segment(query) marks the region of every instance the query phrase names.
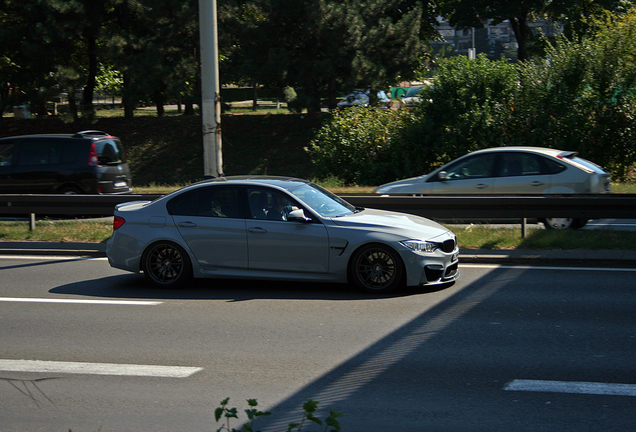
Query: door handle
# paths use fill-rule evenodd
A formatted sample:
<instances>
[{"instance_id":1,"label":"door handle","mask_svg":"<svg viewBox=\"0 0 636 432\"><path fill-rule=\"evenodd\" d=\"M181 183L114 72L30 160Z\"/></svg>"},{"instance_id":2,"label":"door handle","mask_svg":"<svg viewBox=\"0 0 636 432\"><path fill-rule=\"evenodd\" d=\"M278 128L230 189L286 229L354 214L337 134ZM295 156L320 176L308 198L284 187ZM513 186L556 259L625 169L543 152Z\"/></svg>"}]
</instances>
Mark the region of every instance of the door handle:
<instances>
[{"instance_id":1,"label":"door handle","mask_svg":"<svg viewBox=\"0 0 636 432\"><path fill-rule=\"evenodd\" d=\"M252 233L266 233L267 231L266 229L259 227L250 227L252 228L248 228L248 231Z\"/></svg>"},{"instance_id":2,"label":"door handle","mask_svg":"<svg viewBox=\"0 0 636 432\"><path fill-rule=\"evenodd\" d=\"M196 227L197 225L195 223L188 221L186 222L179 222L178 225L180 227Z\"/></svg>"},{"instance_id":3,"label":"door handle","mask_svg":"<svg viewBox=\"0 0 636 432\"><path fill-rule=\"evenodd\" d=\"M544 183L539 181L535 181L531 183L531 186L540 186L544 185Z\"/></svg>"},{"instance_id":4,"label":"door handle","mask_svg":"<svg viewBox=\"0 0 636 432\"><path fill-rule=\"evenodd\" d=\"M486 184L480 184L482 183L475 185L475 188L479 189L483 189L488 187L488 185Z\"/></svg>"}]
</instances>

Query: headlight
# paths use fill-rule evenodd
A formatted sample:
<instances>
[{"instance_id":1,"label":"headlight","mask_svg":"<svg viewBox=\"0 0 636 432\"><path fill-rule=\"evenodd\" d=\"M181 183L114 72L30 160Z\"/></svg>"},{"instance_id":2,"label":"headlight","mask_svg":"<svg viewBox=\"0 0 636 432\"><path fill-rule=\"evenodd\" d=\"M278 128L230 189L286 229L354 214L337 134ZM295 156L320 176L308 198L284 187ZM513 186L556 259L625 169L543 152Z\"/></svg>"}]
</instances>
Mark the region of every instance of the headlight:
<instances>
[{"instance_id":1,"label":"headlight","mask_svg":"<svg viewBox=\"0 0 636 432\"><path fill-rule=\"evenodd\" d=\"M431 253L439 248L439 244L434 242L425 241L417 240L410 240L406 241L399 242L404 246L416 252L425 253Z\"/></svg>"}]
</instances>

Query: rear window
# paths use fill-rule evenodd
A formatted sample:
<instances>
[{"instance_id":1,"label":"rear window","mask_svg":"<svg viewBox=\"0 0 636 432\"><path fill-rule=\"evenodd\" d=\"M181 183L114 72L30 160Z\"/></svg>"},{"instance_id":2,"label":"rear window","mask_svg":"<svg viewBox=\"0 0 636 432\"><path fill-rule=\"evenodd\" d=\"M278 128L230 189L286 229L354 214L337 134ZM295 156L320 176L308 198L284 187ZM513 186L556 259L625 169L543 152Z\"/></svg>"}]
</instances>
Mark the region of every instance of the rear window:
<instances>
[{"instance_id":1,"label":"rear window","mask_svg":"<svg viewBox=\"0 0 636 432\"><path fill-rule=\"evenodd\" d=\"M578 157L575 157L571 160L599 174L606 174L606 173L603 168L592 162L582 158Z\"/></svg>"},{"instance_id":2,"label":"rear window","mask_svg":"<svg viewBox=\"0 0 636 432\"><path fill-rule=\"evenodd\" d=\"M96 147L96 151L98 156L98 160L100 165L109 165L116 164L125 163L125 157L122 145L119 141L113 139L109 140L100 140L95 143Z\"/></svg>"},{"instance_id":3,"label":"rear window","mask_svg":"<svg viewBox=\"0 0 636 432\"><path fill-rule=\"evenodd\" d=\"M601 175L608 174L601 167L594 163L585 159L575 156L571 157L565 156L556 156L561 160L577 167L589 173L603 174Z\"/></svg>"}]
</instances>

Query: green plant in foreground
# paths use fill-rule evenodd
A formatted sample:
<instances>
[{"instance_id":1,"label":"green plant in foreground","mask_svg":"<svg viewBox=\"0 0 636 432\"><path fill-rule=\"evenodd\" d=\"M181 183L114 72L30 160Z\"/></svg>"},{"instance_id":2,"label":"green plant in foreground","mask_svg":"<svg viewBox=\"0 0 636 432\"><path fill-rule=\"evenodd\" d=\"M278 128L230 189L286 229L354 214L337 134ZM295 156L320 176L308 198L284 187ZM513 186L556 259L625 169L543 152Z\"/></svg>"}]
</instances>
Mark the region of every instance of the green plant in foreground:
<instances>
[{"instance_id":1,"label":"green plant in foreground","mask_svg":"<svg viewBox=\"0 0 636 432\"><path fill-rule=\"evenodd\" d=\"M216 432L228 431L226 432L254 432L253 425L255 419L262 416L270 415L272 413L260 411L257 407L257 399L248 399L247 401L249 408L245 410L249 422L245 424L240 429L230 428L230 418L238 419L237 408L228 406L229 402L229 397L220 402L220 406L215 411L215 417L217 424L223 417L226 424L222 425ZM300 423L291 423L288 425L287 432L297 431L302 432L302 428L306 420L316 423L318 425L323 426L323 421L315 416L314 414L318 406L318 402L308 399L303 405L304 415ZM336 419L343 415L330 408L330 414L324 420L325 432L337 432L341 431L339 423Z\"/></svg>"}]
</instances>

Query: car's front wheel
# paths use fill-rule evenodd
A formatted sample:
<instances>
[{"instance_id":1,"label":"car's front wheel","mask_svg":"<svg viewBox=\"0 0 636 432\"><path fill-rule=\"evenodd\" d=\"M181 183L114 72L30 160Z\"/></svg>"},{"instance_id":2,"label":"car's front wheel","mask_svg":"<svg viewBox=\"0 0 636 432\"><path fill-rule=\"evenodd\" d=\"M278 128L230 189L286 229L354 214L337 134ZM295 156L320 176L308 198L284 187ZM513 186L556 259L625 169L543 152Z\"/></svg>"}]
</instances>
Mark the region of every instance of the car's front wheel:
<instances>
[{"instance_id":1,"label":"car's front wheel","mask_svg":"<svg viewBox=\"0 0 636 432\"><path fill-rule=\"evenodd\" d=\"M558 230L569 229L575 229L582 228L587 223L587 219L567 218L547 218L543 220L543 222L546 229L554 229Z\"/></svg>"},{"instance_id":2,"label":"car's front wheel","mask_svg":"<svg viewBox=\"0 0 636 432\"><path fill-rule=\"evenodd\" d=\"M171 242L158 242L147 248L142 257L142 269L146 278L155 286L166 288L180 287L192 277L192 268L189 257L183 248Z\"/></svg>"},{"instance_id":3,"label":"car's front wheel","mask_svg":"<svg viewBox=\"0 0 636 432\"><path fill-rule=\"evenodd\" d=\"M356 286L367 292L380 293L384 293L389 292L403 285L404 277L404 267L398 253L389 247L381 244L369 244L357 250L352 257L350 269L350 279L354 282Z\"/></svg>"}]
</instances>

